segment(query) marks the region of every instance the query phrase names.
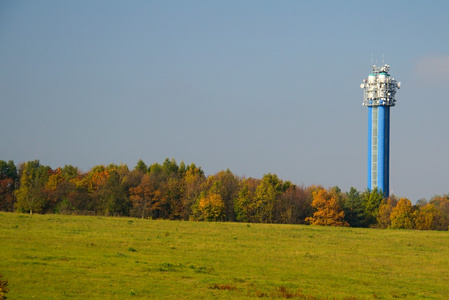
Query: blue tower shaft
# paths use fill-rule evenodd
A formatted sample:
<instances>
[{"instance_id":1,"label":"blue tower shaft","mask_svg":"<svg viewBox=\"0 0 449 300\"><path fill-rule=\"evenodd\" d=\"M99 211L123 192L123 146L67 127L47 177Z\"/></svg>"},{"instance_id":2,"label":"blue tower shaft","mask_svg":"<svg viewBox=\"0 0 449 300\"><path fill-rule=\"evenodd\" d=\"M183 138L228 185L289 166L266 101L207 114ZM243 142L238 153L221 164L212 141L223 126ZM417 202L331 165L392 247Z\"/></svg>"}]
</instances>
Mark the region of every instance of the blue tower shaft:
<instances>
[{"instance_id":1,"label":"blue tower shaft","mask_svg":"<svg viewBox=\"0 0 449 300\"><path fill-rule=\"evenodd\" d=\"M372 106L368 107L368 186L370 190L377 188L381 190L386 198L389 194L389 147L390 141L390 106L382 106Z\"/></svg>"}]
</instances>

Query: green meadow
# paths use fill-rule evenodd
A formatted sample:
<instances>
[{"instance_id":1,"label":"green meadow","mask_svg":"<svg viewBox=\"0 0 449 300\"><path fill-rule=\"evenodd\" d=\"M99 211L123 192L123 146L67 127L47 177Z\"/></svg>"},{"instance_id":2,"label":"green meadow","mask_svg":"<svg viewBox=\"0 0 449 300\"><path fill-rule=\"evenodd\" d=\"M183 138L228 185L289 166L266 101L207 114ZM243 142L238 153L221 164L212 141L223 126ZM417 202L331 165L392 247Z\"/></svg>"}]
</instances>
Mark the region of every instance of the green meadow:
<instances>
[{"instance_id":1,"label":"green meadow","mask_svg":"<svg viewBox=\"0 0 449 300\"><path fill-rule=\"evenodd\" d=\"M45 215L29 215L10 213L0 213L0 273L8 283L8 299L237 299L253 298L282 299L288 298L307 299L389 299L393 298L420 299L449 299L449 232L390 230L263 224L195 222L85 216Z\"/></svg>"}]
</instances>

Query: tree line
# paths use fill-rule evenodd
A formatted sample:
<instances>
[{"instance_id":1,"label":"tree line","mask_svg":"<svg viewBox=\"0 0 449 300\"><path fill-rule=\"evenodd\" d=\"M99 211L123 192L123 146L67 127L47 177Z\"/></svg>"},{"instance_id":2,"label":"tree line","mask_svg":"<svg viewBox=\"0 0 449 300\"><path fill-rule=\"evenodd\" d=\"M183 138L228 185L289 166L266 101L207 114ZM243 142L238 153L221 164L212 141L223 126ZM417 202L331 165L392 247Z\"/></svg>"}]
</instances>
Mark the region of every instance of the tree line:
<instances>
[{"instance_id":1,"label":"tree line","mask_svg":"<svg viewBox=\"0 0 449 300\"><path fill-rule=\"evenodd\" d=\"M382 191L376 189L360 191L352 187L349 192L343 192L337 187L325 188L319 185L299 186L283 180L274 174L265 174L262 179L240 177L227 170L206 177L202 169L194 164L186 165L183 161L179 164L173 159L166 159L162 164L156 163L148 165L140 159L132 171L124 164L97 165L87 172L82 172L79 168L69 165L55 169L41 164L39 160L29 161L16 166L13 161L0 161L0 210L27 213L43 213L126 216L156 219L266 223L310 224L317 225L432 230L449 230L449 195L435 196L429 201L421 200L414 206L407 198L383 197Z\"/></svg>"}]
</instances>

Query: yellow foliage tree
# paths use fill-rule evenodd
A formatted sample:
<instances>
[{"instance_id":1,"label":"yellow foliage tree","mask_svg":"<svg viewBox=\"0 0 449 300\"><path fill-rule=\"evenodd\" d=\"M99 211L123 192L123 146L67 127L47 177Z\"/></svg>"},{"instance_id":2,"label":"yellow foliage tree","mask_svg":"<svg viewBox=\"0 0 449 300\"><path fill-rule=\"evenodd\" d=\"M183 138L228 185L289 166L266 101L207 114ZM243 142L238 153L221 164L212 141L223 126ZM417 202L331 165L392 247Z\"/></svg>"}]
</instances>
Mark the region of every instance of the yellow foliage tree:
<instances>
[{"instance_id":1,"label":"yellow foliage tree","mask_svg":"<svg viewBox=\"0 0 449 300\"><path fill-rule=\"evenodd\" d=\"M211 192L206 196L201 197L198 207L201 214L202 219L209 221L218 221L222 218L225 206L220 194Z\"/></svg>"},{"instance_id":2,"label":"yellow foliage tree","mask_svg":"<svg viewBox=\"0 0 449 300\"><path fill-rule=\"evenodd\" d=\"M413 208L411 202L406 198L402 198L398 202L396 206L392 210L390 216L391 223L389 228L398 229L414 229L414 219Z\"/></svg>"},{"instance_id":3,"label":"yellow foliage tree","mask_svg":"<svg viewBox=\"0 0 449 300\"><path fill-rule=\"evenodd\" d=\"M441 230L440 226L440 220L442 219L442 215L440 211L434 205L430 203L423 206L414 212L415 229L422 230Z\"/></svg>"},{"instance_id":4,"label":"yellow foliage tree","mask_svg":"<svg viewBox=\"0 0 449 300\"><path fill-rule=\"evenodd\" d=\"M305 218L307 222L312 225L337 226L350 226L344 219L344 213L342 209L339 205L336 198L335 194L327 191L323 189L320 189L313 192L313 200L311 206L316 209L312 217Z\"/></svg>"}]
</instances>

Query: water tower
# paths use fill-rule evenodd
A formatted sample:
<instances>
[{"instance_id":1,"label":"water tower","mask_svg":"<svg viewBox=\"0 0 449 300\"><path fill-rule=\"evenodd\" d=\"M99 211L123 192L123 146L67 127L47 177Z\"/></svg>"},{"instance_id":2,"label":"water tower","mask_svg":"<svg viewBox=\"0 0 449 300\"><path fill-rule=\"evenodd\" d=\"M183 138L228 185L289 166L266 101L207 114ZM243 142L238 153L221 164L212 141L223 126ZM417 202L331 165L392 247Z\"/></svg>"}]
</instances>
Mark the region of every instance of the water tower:
<instances>
[{"instance_id":1,"label":"water tower","mask_svg":"<svg viewBox=\"0 0 449 300\"><path fill-rule=\"evenodd\" d=\"M390 65L385 65L379 68L374 65L371 73L363 82L360 86L364 91L364 98L363 105L368 107L368 188L371 190L377 188L381 190L386 198L389 194L389 164L390 130L390 107L394 106L396 102L395 96L396 90L400 88L400 83L395 80L389 75Z\"/></svg>"}]
</instances>

